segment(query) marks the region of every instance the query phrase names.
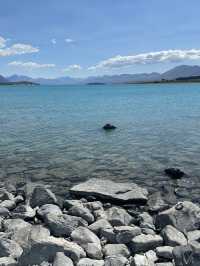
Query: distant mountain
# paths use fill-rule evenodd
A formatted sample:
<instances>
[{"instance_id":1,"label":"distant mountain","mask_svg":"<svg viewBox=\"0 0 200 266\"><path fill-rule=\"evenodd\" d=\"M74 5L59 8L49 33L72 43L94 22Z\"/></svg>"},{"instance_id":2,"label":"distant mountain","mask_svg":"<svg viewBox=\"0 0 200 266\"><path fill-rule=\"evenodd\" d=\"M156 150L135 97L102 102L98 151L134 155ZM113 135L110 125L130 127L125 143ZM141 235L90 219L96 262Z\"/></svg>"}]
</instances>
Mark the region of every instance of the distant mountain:
<instances>
[{"instance_id":1,"label":"distant mountain","mask_svg":"<svg viewBox=\"0 0 200 266\"><path fill-rule=\"evenodd\" d=\"M27 76L15 75L6 78L7 81L14 82L26 81L30 82L37 83L44 85L62 85L85 84L117 84L130 83L145 82L149 82L165 80L174 80L178 78L184 78L196 76L200 76L200 66L180 65L163 73L159 73L155 72L151 73L131 74L110 75L98 76L94 76L83 78L61 77L49 79L47 78L32 78ZM4 77L0 76L0 83L1 79L5 81Z\"/></svg>"},{"instance_id":2,"label":"distant mountain","mask_svg":"<svg viewBox=\"0 0 200 266\"><path fill-rule=\"evenodd\" d=\"M9 81L1 75L0 76L0 83L7 83Z\"/></svg>"},{"instance_id":3,"label":"distant mountain","mask_svg":"<svg viewBox=\"0 0 200 266\"><path fill-rule=\"evenodd\" d=\"M178 78L182 78L196 76L200 76L200 66L195 65L195 66L184 65L180 65L168 71L167 71L161 75L162 79L173 80Z\"/></svg>"}]
</instances>

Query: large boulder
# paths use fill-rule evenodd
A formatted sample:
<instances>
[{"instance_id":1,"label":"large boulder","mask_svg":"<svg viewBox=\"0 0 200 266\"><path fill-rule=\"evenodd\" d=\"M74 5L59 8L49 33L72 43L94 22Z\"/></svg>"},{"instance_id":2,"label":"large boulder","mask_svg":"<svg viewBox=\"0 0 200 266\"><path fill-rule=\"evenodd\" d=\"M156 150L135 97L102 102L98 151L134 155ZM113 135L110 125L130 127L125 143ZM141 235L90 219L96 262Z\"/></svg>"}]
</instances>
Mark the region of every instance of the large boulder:
<instances>
[{"instance_id":1,"label":"large boulder","mask_svg":"<svg viewBox=\"0 0 200 266\"><path fill-rule=\"evenodd\" d=\"M46 204L55 204L57 203L57 199L54 193L50 190L44 186L40 185L36 185L38 186L35 186L30 196L29 202L31 207L33 208L38 206L39 207Z\"/></svg>"},{"instance_id":2,"label":"large boulder","mask_svg":"<svg viewBox=\"0 0 200 266\"><path fill-rule=\"evenodd\" d=\"M134 183L117 183L110 180L106 180L94 178L83 183L76 185L70 189L70 193L80 196L94 196L101 199L114 201L126 203L124 202L146 202L147 200L148 193L146 189L140 187Z\"/></svg>"},{"instance_id":3,"label":"large boulder","mask_svg":"<svg viewBox=\"0 0 200 266\"><path fill-rule=\"evenodd\" d=\"M91 231L88 229L84 227L78 227L72 232L71 236L72 240L81 246L86 252L89 258L94 259L100 259L102 258L102 254L101 245L99 238Z\"/></svg>"},{"instance_id":4,"label":"large boulder","mask_svg":"<svg viewBox=\"0 0 200 266\"><path fill-rule=\"evenodd\" d=\"M61 211L60 207L54 204L46 204L42 206L37 210L37 214L41 219L46 220L44 219L48 216L47 215L51 214L49 215L62 215L62 211Z\"/></svg>"},{"instance_id":5,"label":"large boulder","mask_svg":"<svg viewBox=\"0 0 200 266\"><path fill-rule=\"evenodd\" d=\"M69 237L74 229L80 226L86 226L88 225L86 221L79 217L63 214L59 215L47 214L44 220L46 225L47 225L53 235L58 237L62 236Z\"/></svg>"},{"instance_id":6,"label":"large boulder","mask_svg":"<svg viewBox=\"0 0 200 266\"><path fill-rule=\"evenodd\" d=\"M56 254L56 255L54 259L53 266L72 266L74 265L72 260L66 256L65 255L63 252L59 252L57 253Z\"/></svg>"},{"instance_id":7,"label":"large boulder","mask_svg":"<svg viewBox=\"0 0 200 266\"><path fill-rule=\"evenodd\" d=\"M200 207L192 203L193 202L183 201L185 202L180 202L171 208L158 214L155 221L156 225L158 229L162 229L167 225L171 225L178 229L178 230L183 232L195 230L200 228Z\"/></svg>"}]
</instances>

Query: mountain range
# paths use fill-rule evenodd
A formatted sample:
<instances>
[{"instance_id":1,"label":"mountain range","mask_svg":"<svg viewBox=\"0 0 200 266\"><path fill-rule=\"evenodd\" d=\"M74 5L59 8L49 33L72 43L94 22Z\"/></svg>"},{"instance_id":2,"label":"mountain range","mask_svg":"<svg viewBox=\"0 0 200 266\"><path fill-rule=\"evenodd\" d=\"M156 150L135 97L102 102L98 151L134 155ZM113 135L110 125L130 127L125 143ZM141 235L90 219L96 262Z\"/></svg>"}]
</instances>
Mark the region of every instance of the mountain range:
<instances>
[{"instance_id":1,"label":"mountain range","mask_svg":"<svg viewBox=\"0 0 200 266\"><path fill-rule=\"evenodd\" d=\"M12 83L25 81L28 82L38 83L44 85L62 85L85 84L94 84L103 83L110 84L129 83L146 82L150 82L166 80L175 80L179 78L184 78L191 77L200 76L200 66L194 65L196 66L186 65L180 65L163 73L159 73L155 72L151 73L129 74L111 75L97 76L93 76L84 78L61 77L52 79L44 78L33 78L26 76L17 75L13 75L8 77L4 77L0 75L0 83L6 83L10 82Z\"/></svg>"}]
</instances>

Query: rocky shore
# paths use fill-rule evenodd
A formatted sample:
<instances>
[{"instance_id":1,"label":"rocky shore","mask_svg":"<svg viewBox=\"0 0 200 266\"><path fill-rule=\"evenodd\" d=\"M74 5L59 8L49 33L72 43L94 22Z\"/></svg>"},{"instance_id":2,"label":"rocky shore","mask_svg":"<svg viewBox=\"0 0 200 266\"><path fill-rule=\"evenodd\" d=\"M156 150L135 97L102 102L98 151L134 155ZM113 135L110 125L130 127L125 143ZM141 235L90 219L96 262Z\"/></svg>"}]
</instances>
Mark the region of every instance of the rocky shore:
<instances>
[{"instance_id":1,"label":"rocky shore","mask_svg":"<svg viewBox=\"0 0 200 266\"><path fill-rule=\"evenodd\" d=\"M40 184L26 184L22 186L5 185L0 190L0 266L26 266L30 265L51 266L129 266L200 266L200 206L188 201L178 202L160 191L149 195L147 190L133 183L117 183L107 180L92 179L71 188L69 197L60 202L52 191Z\"/></svg>"}]
</instances>

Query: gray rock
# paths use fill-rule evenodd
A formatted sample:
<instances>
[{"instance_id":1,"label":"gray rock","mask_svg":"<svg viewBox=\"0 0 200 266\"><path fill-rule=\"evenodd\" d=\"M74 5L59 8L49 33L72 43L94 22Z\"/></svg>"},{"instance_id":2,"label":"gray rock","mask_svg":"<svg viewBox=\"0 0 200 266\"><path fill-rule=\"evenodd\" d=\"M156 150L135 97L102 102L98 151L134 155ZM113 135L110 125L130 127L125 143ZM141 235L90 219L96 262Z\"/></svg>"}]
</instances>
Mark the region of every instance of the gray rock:
<instances>
[{"instance_id":1,"label":"gray rock","mask_svg":"<svg viewBox=\"0 0 200 266\"><path fill-rule=\"evenodd\" d=\"M161 234L164 240L165 245L166 245L174 247L180 245L187 245L187 240L182 232L179 231L174 227L170 225L168 225L162 230Z\"/></svg>"},{"instance_id":2,"label":"gray rock","mask_svg":"<svg viewBox=\"0 0 200 266\"><path fill-rule=\"evenodd\" d=\"M148 193L146 189L142 188L137 185L133 183L117 183L110 180L105 180L94 178L75 186L70 189L71 193L81 196L94 196L104 200L108 199L108 200L124 202L146 202L147 200Z\"/></svg>"},{"instance_id":3,"label":"gray rock","mask_svg":"<svg viewBox=\"0 0 200 266\"><path fill-rule=\"evenodd\" d=\"M88 225L86 221L79 217L67 215L68 214L56 215L48 214L45 218L45 223L48 227L53 235L58 237L63 236L67 236L67 237L71 235L72 231L76 228L80 226L86 226Z\"/></svg>"},{"instance_id":4,"label":"gray rock","mask_svg":"<svg viewBox=\"0 0 200 266\"><path fill-rule=\"evenodd\" d=\"M129 243L134 237L141 234L141 229L139 227L135 226L119 226L114 228L114 232L116 233L116 239L118 243L125 244Z\"/></svg>"},{"instance_id":5,"label":"gray rock","mask_svg":"<svg viewBox=\"0 0 200 266\"><path fill-rule=\"evenodd\" d=\"M30 265L35 265L40 264L45 261L53 261L55 257L58 252L63 252L66 256L70 257L76 264L78 262L80 258L85 257L85 253L82 248L75 243L71 242L68 241L62 238L57 238L50 236L45 238L37 234L29 243L29 245L25 247L23 253L20 258L19 261L19 266Z\"/></svg>"},{"instance_id":6,"label":"gray rock","mask_svg":"<svg viewBox=\"0 0 200 266\"><path fill-rule=\"evenodd\" d=\"M105 262L105 266L125 266L129 263L128 262L127 258L126 258L122 256L118 255L119 256L112 256L106 257Z\"/></svg>"},{"instance_id":7,"label":"gray rock","mask_svg":"<svg viewBox=\"0 0 200 266\"><path fill-rule=\"evenodd\" d=\"M93 232L98 235L101 235L102 230L107 229L112 229L112 225L105 219L100 219L90 225L88 228Z\"/></svg>"},{"instance_id":8,"label":"gray rock","mask_svg":"<svg viewBox=\"0 0 200 266\"><path fill-rule=\"evenodd\" d=\"M16 205L20 203L24 202L24 199L22 195L17 195L14 199L14 201Z\"/></svg>"},{"instance_id":9,"label":"gray rock","mask_svg":"<svg viewBox=\"0 0 200 266\"><path fill-rule=\"evenodd\" d=\"M9 234L11 239L15 241L23 248L27 243L30 231L32 227L32 225L27 222L26 222L21 219L9 219L3 221L3 226L5 233Z\"/></svg>"},{"instance_id":10,"label":"gray rock","mask_svg":"<svg viewBox=\"0 0 200 266\"><path fill-rule=\"evenodd\" d=\"M68 210L69 209L76 206L83 206L83 203L79 200L68 200L68 199L64 201L63 206L64 208Z\"/></svg>"},{"instance_id":11,"label":"gray rock","mask_svg":"<svg viewBox=\"0 0 200 266\"><path fill-rule=\"evenodd\" d=\"M62 215L62 212L59 206L52 204L46 204L42 206L37 210L37 212L38 216L42 219L43 219L44 221L47 216L47 215L51 214L49 215Z\"/></svg>"},{"instance_id":12,"label":"gray rock","mask_svg":"<svg viewBox=\"0 0 200 266\"><path fill-rule=\"evenodd\" d=\"M154 262L152 265L152 263L148 261L147 257L144 255L136 254L131 261L131 266L154 266Z\"/></svg>"},{"instance_id":13,"label":"gray rock","mask_svg":"<svg viewBox=\"0 0 200 266\"><path fill-rule=\"evenodd\" d=\"M170 262L165 262L161 263L156 263L155 266L174 266L174 264Z\"/></svg>"},{"instance_id":14,"label":"gray rock","mask_svg":"<svg viewBox=\"0 0 200 266\"><path fill-rule=\"evenodd\" d=\"M106 212L107 220L114 226L119 226L130 225L133 220L132 216L129 215L126 210L123 209L119 207L113 207L106 210Z\"/></svg>"},{"instance_id":15,"label":"gray rock","mask_svg":"<svg viewBox=\"0 0 200 266\"><path fill-rule=\"evenodd\" d=\"M21 255L23 251L21 247L20 247L18 243L12 240L4 238L0 238L0 257L8 257L10 256L14 258L19 258Z\"/></svg>"},{"instance_id":16,"label":"gray rock","mask_svg":"<svg viewBox=\"0 0 200 266\"><path fill-rule=\"evenodd\" d=\"M82 206L75 206L71 208L70 208L68 212L70 215L77 216L82 218L88 222L90 224L94 222L94 217L90 211L88 211L90 210Z\"/></svg>"},{"instance_id":17,"label":"gray rock","mask_svg":"<svg viewBox=\"0 0 200 266\"><path fill-rule=\"evenodd\" d=\"M161 236L157 235L146 235L142 234L133 238L131 242L130 241L130 246L135 253L144 252L149 251L147 250L152 250L159 246L162 246L163 242L163 240Z\"/></svg>"},{"instance_id":18,"label":"gray rock","mask_svg":"<svg viewBox=\"0 0 200 266\"><path fill-rule=\"evenodd\" d=\"M103 250L103 252L106 258L108 256L113 256L120 255L127 258L130 256L130 253L126 245L122 244L109 244L105 245L105 246Z\"/></svg>"},{"instance_id":19,"label":"gray rock","mask_svg":"<svg viewBox=\"0 0 200 266\"><path fill-rule=\"evenodd\" d=\"M169 204L165 202L160 191L156 192L150 195L148 201L149 211L154 212L160 212L168 208L169 206Z\"/></svg>"},{"instance_id":20,"label":"gray rock","mask_svg":"<svg viewBox=\"0 0 200 266\"><path fill-rule=\"evenodd\" d=\"M26 220L26 219L28 220L34 218L36 214L36 211L29 206L27 205L20 205L14 209L12 213L12 217L15 218L20 218Z\"/></svg>"},{"instance_id":21,"label":"gray rock","mask_svg":"<svg viewBox=\"0 0 200 266\"><path fill-rule=\"evenodd\" d=\"M84 227L78 227L72 232L71 236L72 240L81 246L86 252L89 258L96 259L101 259L102 257L101 244L99 239L93 232L88 229Z\"/></svg>"},{"instance_id":22,"label":"gray rock","mask_svg":"<svg viewBox=\"0 0 200 266\"><path fill-rule=\"evenodd\" d=\"M1 188L0 191L0 202L7 200L9 200L13 201L14 200L14 196L9 192L5 189L3 188Z\"/></svg>"},{"instance_id":23,"label":"gray rock","mask_svg":"<svg viewBox=\"0 0 200 266\"><path fill-rule=\"evenodd\" d=\"M16 261L11 257L1 257L0 260L0 266L17 266L18 265Z\"/></svg>"},{"instance_id":24,"label":"gray rock","mask_svg":"<svg viewBox=\"0 0 200 266\"><path fill-rule=\"evenodd\" d=\"M173 249L173 247L169 246L160 246L162 247L157 247L156 249L156 253L159 258L170 259L174 258L173 257L172 253Z\"/></svg>"},{"instance_id":25,"label":"gray rock","mask_svg":"<svg viewBox=\"0 0 200 266\"><path fill-rule=\"evenodd\" d=\"M83 205L89 209L89 210L93 212L98 210L102 210L103 208L103 204L99 201L96 201L92 202L88 202Z\"/></svg>"},{"instance_id":26,"label":"gray rock","mask_svg":"<svg viewBox=\"0 0 200 266\"><path fill-rule=\"evenodd\" d=\"M175 266L198 266L199 264L200 258L200 254L199 249L195 250L191 245L186 245L188 246L180 246L174 247L173 251L173 255Z\"/></svg>"},{"instance_id":27,"label":"gray rock","mask_svg":"<svg viewBox=\"0 0 200 266\"><path fill-rule=\"evenodd\" d=\"M32 193L31 192L29 203L30 201L30 206L33 208L39 206L39 207L46 204L55 204L57 203L57 199L53 192L48 189L44 186L40 185L36 185L38 186L35 186Z\"/></svg>"},{"instance_id":28,"label":"gray rock","mask_svg":"<svg viewBox=\"0 0 200 266\"><path fill-rule=\"evenodd\" d=\"M199 243L200 239L200 230L195 230L193 231L189 231L187 234L188 242L194 241L198 241Z\"/></svg>"},{"instance_id":29,"label":"gray rock","mask_svg":"<svg viewBox=\"0 0 200 266\"><path fill-rule=\"evenodd\" d=\"M77 266L104 266L104 261L102 260L95 260L87 258L83 258L78 262Z\"/></svg>"},{"instance_id":30,"label":"gray rock","mask_svg":"<svg viewBox=\"0 0 200 266\"><path fill-rule=\"evenodd\" d=\"M157 228L162 229L167 225L171 225L178 229L178 230L183 232L187 231L191 231L199 229L200 225L200 208L196 205L191 202L186 201L181 203L177 203L176 205L169 209L160 213L156 216L156 224Z\"/></svg>"},{"instance_id":31,"label":"gray rock","mask_svg":"<svg viewBox=\"0 0 200 266\"><path fill-rule=\"evenodd\" d=\"M140 223L140 227L142 228L146 228L150 229L155 230L155 226L154 223L153 218L149 213L145 212L144 212L139 215Z\"/></svg>"},{"instance_id":32,"label":"gray rock","mask_svg":"<svg viewBox=\"0 0 200 266\"><path fill-rule=\"evenodd\" d=\"M113 228L106 228L101 230L101 235L106 241L107 242L113 244L117 243L116 236L116 235Z\"/></svg>"},{"instance_id":33,"label":"gray rock","mask_svg":"<svg viewBox=\"0 0 200 266\"><path fill-rule=\"evenodd\" d=\"M3 207L0 207L0 217L5 217L5 218L10 216L10 212L7 208Z\"/></svg>"},{"instance_id":34,"label":"gray rock","mask_svg":"<svg viewBox=\"0 0 200 266\"><path fill-rule=\"evenodd\" d=\"M66 256L65 255L63 252L57 252L53 263L53 266L72 266L74 265L72 260Z\"/></svg>"},{"instance_id":35,"label":"gray rock","mask_svg":"<svg viewBox=\"0 0 200 266\"><path fill-rule=\"evenodd\" d=\"M9 210L13 210L16 206L15 201L13 200L5 200L0 203L0 208L7 208Z\"/></svg>"},{"instance_id":36,"label":"gray rock","mask_svg":"<svg viewBox=\"0 0 200 266\"><path fill-rule=\"evenodd\" d=\"M106 213L105 212L103 208L102 209L96 210L93 212L93 214L95 218L95 220L103 219L107 219Z\"/></svg>"},{"instance_id":37,"label":"gray rock","mask_svg":"<svg viewBox=\"0 0 200 266\"><path fill-rule=\"evenodd\" d=\"M154 264L158 259L158 258L155 251L151 250L150 250L146 252L145 255L149 263L150 264Z\"/></svg>"}]
</instances>

